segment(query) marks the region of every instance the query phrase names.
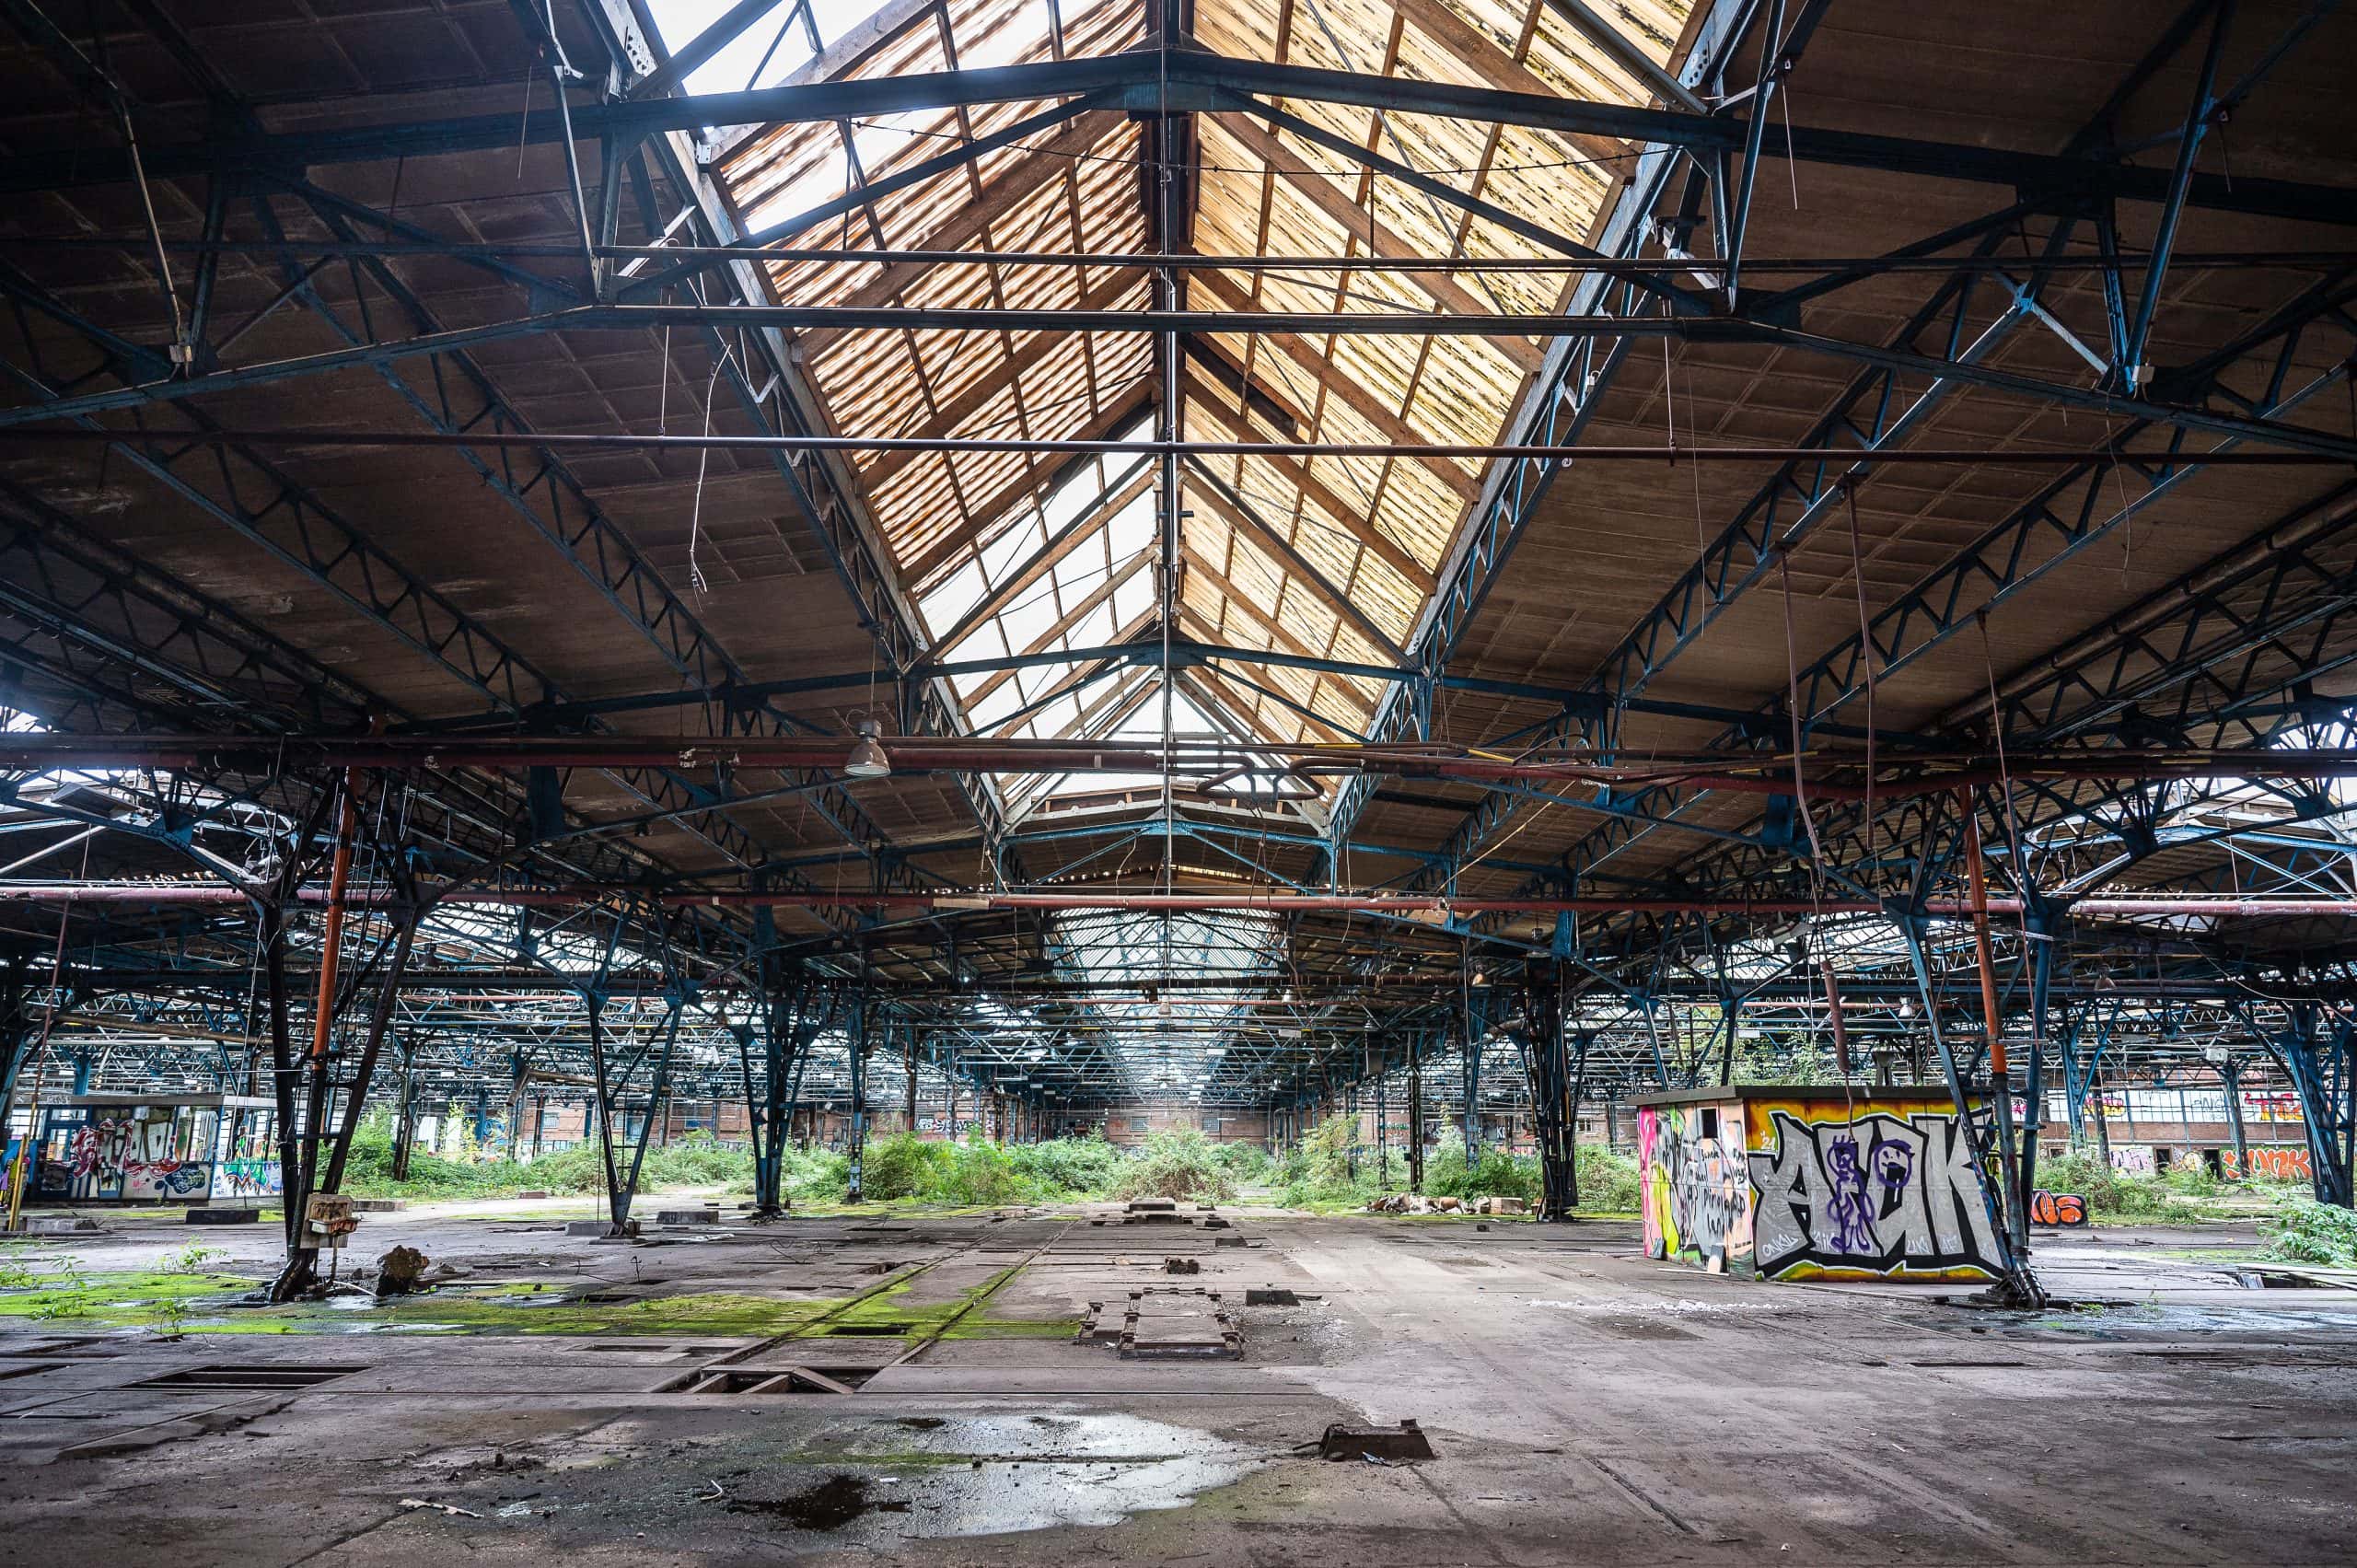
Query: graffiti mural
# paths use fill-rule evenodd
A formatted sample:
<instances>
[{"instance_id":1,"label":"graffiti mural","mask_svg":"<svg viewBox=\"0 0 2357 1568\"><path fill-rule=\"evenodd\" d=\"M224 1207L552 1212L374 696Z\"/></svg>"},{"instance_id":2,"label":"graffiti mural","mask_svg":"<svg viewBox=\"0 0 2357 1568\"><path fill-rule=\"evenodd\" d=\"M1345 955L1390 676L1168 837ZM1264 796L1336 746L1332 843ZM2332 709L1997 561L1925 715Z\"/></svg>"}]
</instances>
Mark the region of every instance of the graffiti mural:
<instances>
[{"instance_id":1,"label":"graffiti mural","mask_svg":"<svg viewBox=\"0 0 2357 1568\"><path fill-rule=\"evenodd\" d=\"M230 1198L276 1196L283 1192L280 1161L273 1159L233 1159L221 1161L215 1196Z\"/></svg>"},{"instance_id":2,"label":"graffiti mural","mask_svg":"<svg viewBox=\"0 0 2357 1568\"><path fill-rule=\"evenodd\" d=\"M2227 1176L2236 1178L2247 1176L2282 1181L2312 1181L2313 1172L2310 1153L2306 1147L2293 1145L2258 1145L2247 1150L2247 1170L2244 1169L2232 1150L2222 1152L2223 1168Z\"/></svg>"},{"instance_id":3,"label":"graffiti mural","mask_svg":"<svg viewBox=\"0 0 2357 1568\"><path fill-rule=\"evenodd\" d=\"M2084 1226L2089 1224L2084 1199L2079 1194L2060 1193L2039 1189L2034 1191L2030 1207L2029 1219L2035 1225L2049 1226Z\"/></svg>"},{"instance_id":4,"label":"graffiti mural","mask_svg":"<svg viewBox=\"0 0 2357 1568\"><path fill-rule=\"evenodd\" d=\"M1870 1113L1835 1121L1813 1121L1793 1111L1751 1105L1753 1150L1748 1155L1749 1178L1756 1195L1750 1229L1759 1271L1779 1278L1875 1276L1903 1277L1995 1276L2000 1253L1969 1147L1953 1112Z\"/></svg>"},{"instance_id":5,"label":"graffiti mural","mask_svg":"<svg viewBox=\"0 0 2357 1568\"><path fill-rule=\"evenodd\" d=\"M212 1169L205 1160L177 1156L177 1125L168 1112L149 1116L143 1107L122 1116L99 1116L73 1128L64 1142L63 1156L41 1159L33 1189L37 1195L54 1198L173 1201L208 1193Z\"/></svg>"},{"instance_id":6,"label":"graffiti mural","mask_svg":"<svg viewBox=\"0 0 2357 1568\"><path fill-rule=\"evenodd\" d=\"M1645 1107L1639 1110L1638 1126L1647 1256L1694 1261L1711 1272L1751 1272L1753 1249L1751 1206L1742 1146L1742 1107L1733 1103L1724 1107Z\"/></svg>"},{"instance_id":7,"label":"graffiti mural","mask_svg":"<svg viewBox=\"0 0 2357 1568\"><path fill-rule=\"evenodd\" d=\"M2110 1163L2116 1170L2134 1175L2152 1175L2156 1173L2157 1164L2154 1151L2150 1146L2114 1144L2110 1150Z\"/></svg>"}]
</instances>

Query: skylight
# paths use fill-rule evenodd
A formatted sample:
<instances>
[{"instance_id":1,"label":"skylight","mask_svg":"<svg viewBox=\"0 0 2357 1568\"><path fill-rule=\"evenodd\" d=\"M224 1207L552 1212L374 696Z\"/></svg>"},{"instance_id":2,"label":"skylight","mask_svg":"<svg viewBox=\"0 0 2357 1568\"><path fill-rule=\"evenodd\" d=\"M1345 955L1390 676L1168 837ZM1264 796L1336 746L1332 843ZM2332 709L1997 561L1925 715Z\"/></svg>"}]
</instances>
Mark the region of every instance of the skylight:
<instances>
[{"instance_id":1,"label":"skylight","mask_svg":"<svg viewBox=\"0 0 2357 1568\"><path fill-rule=\"evenodd\" d=\"M1172 671L1172 727L1246 744L1349 743L1363 738L1395 689L1358 667L1400 667L1455 538L1481 493L1480 463L1462 458L1190 453L1169 496L1153 461L1117 456L913 447L851 455L866 517L913 602L969 731L990 738L1161 736L1162 660L1087 652L1163 636L1221 650ZM810 257L770 268L776 296L809 305L1121 312L1149 308L1154 284L1145 268L1110 264L1168 246L1206 255L1363 256L1366 250L1472 259L1538 255L1529 238L1403 182L1376 179L1325 144L1234 112L1197 110L1185 233L1158 235L1140 192L1153 142L1120 109L1091 107L893 191L872 188L923 161L973 147L1051 108L1043 100L749 128L714 149L710 164L750 237L783 246L918 250L961 259L931 263ZM1187 340L1170 416L1189 442L1401 445L1494 442L1507 428L1544 352L1531 338L1209 331ZM1153 430L1161 379L1149 332L954 331L886 322L795 331L796 362L830 429L885 437L1099 441ZM1235 58L1442 82L1504 70L1543 90L1634 101L1640 87L1554 12L1411 8L1396 1L1337 12L1202 0L1187 11L1193 46ZM957 7L879 9L813 72L844 81L1120 54L1154 36L1144 0L965 0ZM1487 203L1582 233L1613 191L1619 144L1524 128L1493 147L1477 127L1436 118L1305 101L1300 115ZM1311 268L1188 272L1184 305L1202 313L1570 309L1564 280L1541 273L1327 273ZM690 79L700 89L776 78L784 58L812 60L809 37L761 57L790 11L774 12ZM1045 804L1132 797L1160 780L1001 779L1012 820ZM1219 781L1232 803L1306 810L1315 787L1253 769ZM725 2L673 0L663 29L677 48ZM853 22L839 0L808 14L821 50ZM1176 516L1176 579L1161 580L1161 528ZM863 198L849 213L802 217L847 192ZM1677 30L1667 25L1635 41L1659 55ZM1015 252L1072 258L1052 265L996 260Z\"/></svg>"}]
</instances>

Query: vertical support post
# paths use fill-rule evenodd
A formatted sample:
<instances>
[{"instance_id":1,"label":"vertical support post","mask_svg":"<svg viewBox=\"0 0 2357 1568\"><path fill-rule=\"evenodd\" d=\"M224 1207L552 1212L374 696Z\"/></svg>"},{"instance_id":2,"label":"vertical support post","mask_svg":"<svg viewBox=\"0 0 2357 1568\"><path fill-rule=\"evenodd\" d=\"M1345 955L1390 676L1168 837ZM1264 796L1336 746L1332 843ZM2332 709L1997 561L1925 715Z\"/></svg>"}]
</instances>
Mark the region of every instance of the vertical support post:
<instances>
[{"instance_id":1,"label":"vertical support post","mask_svg":"<svg viewBox=\"0 0 2357 1568\"><path fill-rule=\"evenodd\" d=\"M1733 1083L1734 1057L1739 1036L1743 997L1734 990L1723 989L1719 997L1721 1045L1720 1084L1727 1086Z\"/></svg>"},{"instance_id":2,"label":"vertical support post","mask_svg":"<svg viewBox=\"0 0 2357 1568\"><path fill-rule=\"evenodd\" d=\"M2301 1002L2291 1005L2290 1029L2268 1042L2290 1078L2300 1103L2310 1154L2313 1191L2316 1202L2346 1208L2352 1206L2352 1171L2357 1168L2357 1024L2340 1022L2328 1029L2315 1003Z\"/></svg>"},{"instance_id":3,"label":"vertical support post","mask_svg":"<svg viewBox=\"0 0 2357 1568\"><path fill-rule=\"evenodd\" d=\"M1533 1105L1534 1128L1541 1171L1541 1193L1537 1218L1544 1223L1571 1221L1577 1202L1574 1147L1577 1091L1572 1083L1562 957L1532 959L1527 971L1527 1040L1525 1053Z\"/></svg>"},{"instance_id":4,"label":"vertical support post","mask_svg":"<svg viewBox=\"0 0 2357 1568\"><path fill-rule=\"evenodd\" d=\"M596 1096L597 1133L611 1224L618 1234L627 1213L627 1202L617 1202L619 1185L613 1142L614 1132L612 1113L614 1103L602 1025L603 993L592 988L583 993L587 1015Z\"/></svg>"},{"instance_id":5,"label":"vertical support post","mask_svg":"<svg viewBox=\"0 0 2357 1568\"><path fill-rule=\"evenodd\" d=\"M917 1129L917 1080L916 1031L913 1024L902 1025L902 1063L905 1079L903 1113L905 1130L913 1136Z\"/></svg>"},{"instance_id":6,"label":"vertical support post","mask_svg":"<svg viewBox=\"0 0 2357 1568\"><path fill-rule=\"evenodd\" d=\"M2229 1052L2220 1063L2220 1074L2235 1156L2234 1179L2247 1180L2250 1173L2247 1132L2240 1095L2241 1065L2237 1058Z\"/></svg>"},{"instance_id":7,"label":"vertical support post","mask_svg":"<svg viewBox=\"0 0 2357 1568\"><path fill-rule=\"evenodd\" d=\"M609 1197L614 1234L623 1234L629 1223L629 1210L634 1198L656 1118L662 1117L668 1129L669 1108L668 1094L669 1068L684 1007L684 997L675 990L668 997L663 1039L649 1084L648 1110L633 1140L633 1149L626 1180L610 1188ZM611 1146L609 1143L609 1170L612 1169Z\"/></svg>"},{"instance_id":8,"label":"vertical support post","mask_svg":"<svg viewBox=\"0 0 2357 1568\"><path fill-rule=\"evenodd\" d=\"M2031 1035L2029 1062L2026 1080L2021 1167L2017 1195L2021 1214L2027 1214L2036 1191L2039 1136L2046 1123L2047 1106L2046 1064L2049 1033L2054 949L2062 935L2051 904L2033 895L2025 917L2031 977Z\"/></svg>"},{"instance_id":9,"label":"vertical support post","mask_svg":"<svg viewBox=\"0 0 2357 1568\"><path fill-rule=\"evenodd\" d=\"M864 1202L864 1159L865 1136L866 1059L869 1047L869 1016L870 999L867 967L863 963L860 989L855 1006L850 1045L851 1107L847 1135L847 1202L855 1204Z\"/></svg>"},{"instance_id":10,"label":"vertical support post","mask_svg":"<svg viewBox=\"0 0 2357 1568\"><path fill-rule=\"evenodd\" d=\"M1461 1060L1463 1098L1462 1130L1466 1165L1469 1171L1473 1168L1479 1158L1481 1041L1469 1039L1464 1044Z\"/></svg>"},{"instance_id":11,"label":"vertical support post","mask_svg":"<svg viewBox=\"0 0 2357 1568\"><path fill-rule=\"evenodd\" d=\"M414 1050L405 1040L401 1046L402 1063L400 1080L390 1167L392 1179L397 1181L408 1180L415 1139L414 1070Z\"/></svg>"},{"instance_id":12,"label":"vertical support post","mask_svg":"<svg viewBox=\"0 0 2357 1568\"><path fill-rule=\"evenodd\" d=\"M371 1014L366 1041L345 1097L343 1113L319 1191L329 1193L338 1192L384 1041L397 1006L399 992L411 958L419 913L413 903L398 913L394 946Z\"/></svg>"},{"instance_id":13,"label":"vertical support post","mask_svg":"<svg viewBox=\"0 0 2357 1568\"><path fill-rule=\"evenodd\" d=\"M273 1109L280 1159L285 1242L292 1269L302 1221L297 1193L301 1169L300 1146L296 1122L295 1068L289 1034L284 953L285 929L284 905L274 900L259 906L258 939L263 949L264 981L268 1005Z\"/></svg>"},{"instance_id":14,"label":"vertical support post","mask_svg":"<svg viewBox=\"0 0 2357 1568\"><path fill-rule=\"evenodd\" d=\"M1974 1112L1975 1096L1940 1027L1937 1000L1923 945L1923 916L1894 912L1890 917L1907 947L1923 1011L1930 1044L1944 1070L1955 1108L1957 1129L1970 1143L1973 1170L1988 1214L1996 1251L1999 1278L1991 1294L1996 1301L2027 1307L2042 1306L2045 1299L2042 1288L2014 1249L2007 1214L2009 1195L1988 1167L1992 1151L1980 1132Z\"/></svg>"},{"instance_id":15,"label":"vertical support post","mask_svg":"<svg viewBox=\"0 0 2357 1568\"><path fill-rule=\"evenodd\" d=\"M273 1062L284 1086L279 1098L283 1109L293 1109L297 1077L306 1080L298 1136L292 1140L294 1162L282 1161L283 1204L289 1236L287 1262L272 1284L272 1300L291 1301L311 1288L317 1279L317 1247L310 1244L307 1213L319 1172L319 1152L326 1132L330 1072L329 1050L332 1031L350 868L357 830L357 771L346 770L343 779L341 809L332 854L310 1047L300 1063Z\"/></svg>"},{"instance_id":16,"label":"vertical support post","mask_svg":"<svg viewBox=\"0 0 2357 1568\"><path fill-rule=\"evenodd\" d=\"M1411 1191L1421 1193L1425 1181L1425 1161L1423 1137L1424 1113L1422 1072L1422 1032L1411 1029L1408 1037L1409 1072L1407 1119L1409 1179Z\"/></svg>"},{"instance_id":17,"label":"vertical support post","mask_svg":"<svg viewBox=\"0 0 2357 1568\"><path fill-rule=\"evenodd\" d=\"M1958 794L1982 1010L1983 1034L1990 1072L1991 1099L2001 1173L2009 1198L2003 1207L2009 1225L2015 1261L2026 1270L2029 1251L2027 1227L2028 1189L2024 1185L2013 1116L2013 1089L1994 972L1985 868L1974 793L1968 786Z\"/></svg>"}]
</instances>

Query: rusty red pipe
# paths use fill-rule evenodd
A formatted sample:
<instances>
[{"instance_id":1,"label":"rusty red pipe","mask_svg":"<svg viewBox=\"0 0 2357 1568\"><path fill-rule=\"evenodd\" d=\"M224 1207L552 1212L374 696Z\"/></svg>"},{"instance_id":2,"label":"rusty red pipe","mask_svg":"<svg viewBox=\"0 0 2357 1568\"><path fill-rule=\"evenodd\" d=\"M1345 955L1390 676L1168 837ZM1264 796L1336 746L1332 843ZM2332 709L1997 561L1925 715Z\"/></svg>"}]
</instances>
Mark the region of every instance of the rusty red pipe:
<instances>
[{"instance_id":1,"label":"rusty red pipe","mask_svg":"<svg viewBox=\"0 0 2357 1568\"><path fill-rule=\"evenodd\" d=\"M666 908L860 910L884 912L951 913L1012 911L1350 912L1398 915L1633 913L1800 917L1814 914L1876 914L1887 912L1882 903L1867 900L1718 900L1592 897L1569 899L1446 899L1430 896L1273 893L1017 892L915 894L813 893L731 891L652 894L652 902ZM2357 917L2357 898L2270 898L2131 895L2069 900L2070 912L2082 916ZM225 905L247 902L246 894L226 885L111 883L0 884L0 902L152 905ZM552 889L457 889L429 901L460 905L571 907L608 899L644 903L651 897L641 889L586 886ZM1923 914L1968 919L1976 912L1969 899L1933 899L1923 902ZM346 907L378 909L398 901L390 889L370 888L349 891ZM1985 906L1990 913L2020 914L2021 900L1991 895ZM296 893L296 903L328 904L329 893L314 889Z\"/></svg>"}]
</instances>

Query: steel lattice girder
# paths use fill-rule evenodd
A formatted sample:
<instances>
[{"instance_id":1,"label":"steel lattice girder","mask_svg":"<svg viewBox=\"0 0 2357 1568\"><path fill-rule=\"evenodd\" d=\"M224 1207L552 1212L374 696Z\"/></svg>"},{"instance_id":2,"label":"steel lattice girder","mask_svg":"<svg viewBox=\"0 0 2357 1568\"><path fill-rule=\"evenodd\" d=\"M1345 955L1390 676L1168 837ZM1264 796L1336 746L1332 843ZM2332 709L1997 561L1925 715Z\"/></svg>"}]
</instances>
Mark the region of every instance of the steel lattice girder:
<instances>
[{"instance_id":1,"label":"steel lattice girder","mask_svg":"<svg viewBox=\"0 0 2357 1568\"><path fill-rule=\"evenodd\" d=\"M874 117L917 110L1039 101L1109 93L1120 106L1151 111L1192 110L1211 90L1447 117L1675 147L1711 157L1742 151L1751 135L1749 120L1235 59L1190 48L1035 64L773 87L740 92L587 103L570 109L570 134L580 140L635 140L662 132ZM151 180L430 156L560 142L566 131L545 118L520 130L513 114L498 113L282 134L244 134L142 147L142 160ZM1798 161L1986 183L2061 196L2165 203L2174 186L2169 173L2088 156L2051 156L1794 125L1790 154ZM2221 174L2194 176L2184 199L2198 207L2331 223L2357 223L2357 194L2344 189ZM0 191L25 193L128 180L131 162L119 147L83 145L0 163Z\"/></svg>"},{"instance_id":2,"label":"steel lattice girder","mask_svg":"<svg viewBox=\"0 0 2357 1568\"><path fill-rule=\"evenodd\" d=\"M2045 488L1957 556L1873 616L1871 647L1854 633L1797 676L1802 731L1864 694L1867 660L1885 677L1976 622L1982 610L2037 580L2201 471L2198 450L2166 463L2116 456L2110 447ZM2270 372L2270 385L2278 386L2309 327L2326 322L2357 339L2342 309L2347 287L2318 287L2208 362L2213 379L2248 357ZM1576 885L1635 841L1673 819L1701 791L1658 786L1618 802L1622 813L1566 852L1554 883ZM1717 737L1713 747L1755 748L1789 730L1792 722L1782 694L1761 704L1753 721ZM2291 392L2277 392L2273 407L2305 402L2349 375L2345 362ZM2031 554L2036 541L2048 546L2045 554Z\"/></svg>"}]
</instances>

